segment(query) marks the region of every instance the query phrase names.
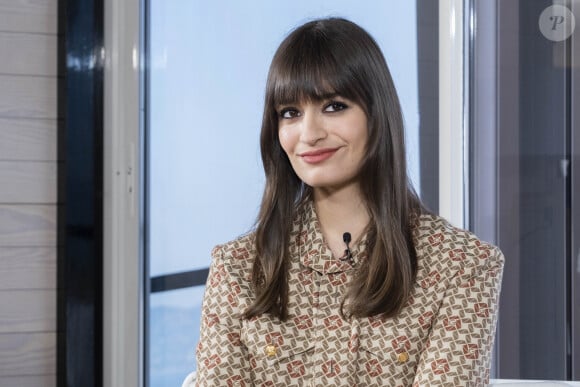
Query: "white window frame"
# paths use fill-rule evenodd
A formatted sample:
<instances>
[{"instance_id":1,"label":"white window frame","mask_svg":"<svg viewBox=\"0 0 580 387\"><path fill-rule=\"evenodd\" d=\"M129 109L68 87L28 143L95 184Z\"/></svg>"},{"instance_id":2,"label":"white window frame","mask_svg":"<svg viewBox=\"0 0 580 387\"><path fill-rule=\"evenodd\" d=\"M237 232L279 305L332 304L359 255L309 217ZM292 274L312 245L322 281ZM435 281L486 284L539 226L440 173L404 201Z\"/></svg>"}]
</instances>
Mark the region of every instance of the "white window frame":
<instances>
[{"instance_id":1,"label":"white window frame","mask_svg":"<svg viewBox=\"0 0 580 387\"><path fill-rule=\"evenodd\" d=\"M439 214L447 219L456 226L466 228L469 224L467 207L469 194L468 183L468 147L466 103L467 94L465 76L467 71L464 60L464 0L439 0L439 7Z\"/></svg>"},{"instance_id":2,"label":"white window frame","mask_svg":"<svg viewBox=\"0 0 580 387\"><path fill-rule=\"evenodd\" d=\"M104 111L104 213L103 332L103 386L118 387L143 386L145 368L143 339L144 329L144 268L141 238L142 192L140 183L142 179L140 113L140 86L142 57L140 35L142 9L140 0L105 0L105 42Z\"/></svg>"}]
</instances>

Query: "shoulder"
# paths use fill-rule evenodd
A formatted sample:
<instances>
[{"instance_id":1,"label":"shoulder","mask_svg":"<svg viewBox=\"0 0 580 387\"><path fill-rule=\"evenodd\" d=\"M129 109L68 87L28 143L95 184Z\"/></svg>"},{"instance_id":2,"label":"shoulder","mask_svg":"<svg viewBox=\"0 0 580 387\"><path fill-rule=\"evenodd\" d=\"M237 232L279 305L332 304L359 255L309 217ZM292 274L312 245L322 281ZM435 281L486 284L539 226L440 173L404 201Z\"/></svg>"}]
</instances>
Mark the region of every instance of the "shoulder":
<instances>
[{"instance_id":1,"label":"shoulder","mask_svg":"<svg viewBox=\"0 0 580 387\"><path fill-rule=\"evenodd\" d=\"M503 267L504 258L499 248L480 239L471 232L455 227L443 218L435 215L421 215L414 229L414 240L418 258L419 268L427 269L434 266L447 269L453 272L469 270L480 271L490 267Z\"/></svg>"},{"instance_id":2,"label":"shoulder","mask_svg":"<svg viewBox=\"0 0 580 387\"><path fill-rule=\"evenodd\" d=\"M252 232L222 244L217 245L213 248L211 253L212 257L212 264L218 267L223 267L226 271L243 277L247 277L251 271L253 262L256 256L255 243L255 233Z\"/></svg>"},{"instance_id":3,"label":"shoulder","mask_svg":"<svg viewBox=\"0 0 580 387\"><path fill-rule=\"evenodd\" d=\"M216 245L212 250L212 257L229 257L240 260L248 259L250 255L255 254L255 234L256 233L252 232L241 236L233 240L220 244Z\"/></svg>"}]
</instances>

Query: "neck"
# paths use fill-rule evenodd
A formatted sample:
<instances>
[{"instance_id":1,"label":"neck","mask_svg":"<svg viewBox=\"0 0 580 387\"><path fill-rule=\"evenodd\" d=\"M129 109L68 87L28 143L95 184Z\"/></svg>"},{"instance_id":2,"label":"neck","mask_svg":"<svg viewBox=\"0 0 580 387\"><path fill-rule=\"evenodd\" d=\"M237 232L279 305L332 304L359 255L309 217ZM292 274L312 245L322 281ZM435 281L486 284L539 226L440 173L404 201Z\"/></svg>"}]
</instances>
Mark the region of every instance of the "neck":
<instances>
[{"instance_id":1,"label":"neck","mask_svg":"<svg viewBox=\"0 0 580 387\"><path fill-rule=\"evenodd\" d=\"M354 186L347 189L343 189L339 191L332 191L325 189L318 188L314 190L314 204L316 209L319 222L323 233L327 241L332 244L332 241L337 241L342 246L342 237L343 233L347 232L351 233L353 244L357 242L370 221L370 217L363 200L362 195L358 186Z\"/></svg>"}]
</instances>

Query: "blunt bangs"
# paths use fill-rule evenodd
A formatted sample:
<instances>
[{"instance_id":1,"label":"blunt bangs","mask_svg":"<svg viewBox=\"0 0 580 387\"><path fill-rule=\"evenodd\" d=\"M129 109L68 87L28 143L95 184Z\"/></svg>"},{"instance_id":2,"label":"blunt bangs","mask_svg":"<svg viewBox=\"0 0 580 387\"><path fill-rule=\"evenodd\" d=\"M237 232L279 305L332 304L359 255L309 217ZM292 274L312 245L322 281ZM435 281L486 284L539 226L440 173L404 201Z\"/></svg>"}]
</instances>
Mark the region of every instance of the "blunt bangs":
<instances>
[{"instance_id":1,"label":"blunt bangs","mask_svg":"<svg viewBox=\"0 0 580 387\"><path fill-rule=\"evenodd\" d=\"M362 105L366 109L362 99L363 92L360 88L360 82L353 73L352 63L348 63L350 58L344 55L344 45L339 44L340 39L334 38L330 40L324 32L314 29L291 35L278 50L273 60L268 82L268 89L273 107L304 101L320 101L335 95L339 95L352 100Z\"/></svg>"}]
</instances>

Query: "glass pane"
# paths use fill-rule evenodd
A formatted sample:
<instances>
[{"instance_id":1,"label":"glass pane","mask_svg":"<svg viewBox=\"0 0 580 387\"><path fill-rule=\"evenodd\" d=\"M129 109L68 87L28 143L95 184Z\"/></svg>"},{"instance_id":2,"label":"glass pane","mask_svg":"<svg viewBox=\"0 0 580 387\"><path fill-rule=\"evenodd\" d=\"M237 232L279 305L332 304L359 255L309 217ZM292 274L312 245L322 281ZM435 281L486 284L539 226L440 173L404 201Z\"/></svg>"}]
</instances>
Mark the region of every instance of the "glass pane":
<instances>
[{"instance_id":1,"label":"glass pane","mask_svg":"<svg viewBox=\"0 0 580 387\"><path fill-rule=\"evenodd\" d=\"M185 376L192 371L195 357L195 347L199 338L201 307L201 300L203 296L204 286L199 286L183 289L152 294L150 298L149 341L150 386L180 386Z\"/></svg>"},{"instance_id":2,"label":"glass pane","mask_svg":"<svg viewBox=\"0 0 580 387\"><path fill-rule=\"evenodd\" d=\"M566 159L567 123L567 81L564 51L558 51L556 43L538 33L540 13L553 2L536 0L519 5L518 51L500 56L500 61L517 60L519 77L517 101L512 101L519 106L518 127L504 129L500 135L506 138L506 144L500 156L500 171L510 171L516 162L518 175L502 184L501 206L510 207L510 218L501 218L500 242L508 246L515 242L517 246L506 265L506 283L504 299L517 297L517 307L508 311L504 309L502 319L513 319L517 321L516 332L511 333L516 340L519 352L512 370L505 365L499 369L501 375L517 372L520 378L565 380L568 376L567 365L568 338L567 325L567 211L566 207L567 181L560 168L560 160Z\"/></svg>"},{"instance_id":3,"label":"glass pane","mask_svg":"<svg viewBox=\"0 0 580 387\"><path fill-rule=\"evenodd\" d=\"M478 2L476 45L480 50L476 56L476 76L480 77L476 110L481 128L473 145L476 155L481 155L481 164L474 180L479 183L474 193L476 204L487 202L488 206L478 206L474 222L492 229L496 239L506 258L500 307L498 337L498 376L502 378L568 380L572 375L571 338L579 322L574 320L571 312L579 303L573 296L571 279L574 275L572 260L572 229L578 229L580 220L571 217L571 208L575 205L570 177L579 159L571 156L571 139L577 130L570 119L573 111L572 82L579 73L571 71L572 46L569 41L552 39L565 25L559 14L552 15L553 2L549 0L487 2L482 0ZM550 19L559 21L557 25L550 24ZM491 54L491 63L485 54ZM547 20L549 29L544 28Z\"/></svg>"}]
</instances>

